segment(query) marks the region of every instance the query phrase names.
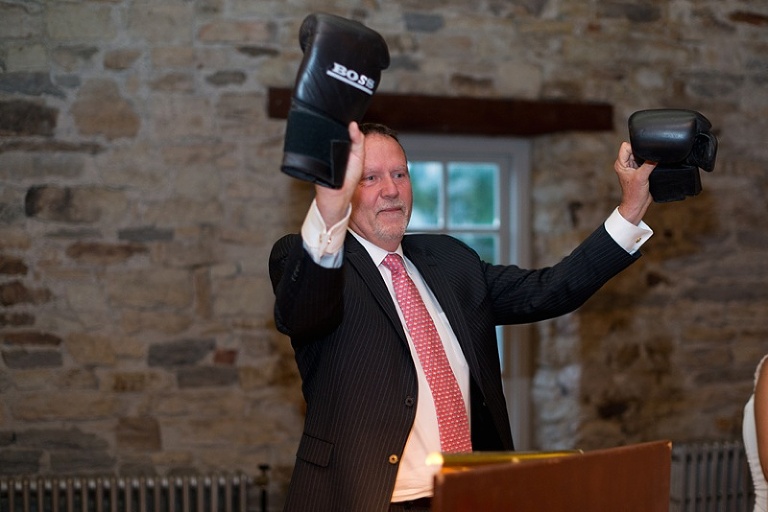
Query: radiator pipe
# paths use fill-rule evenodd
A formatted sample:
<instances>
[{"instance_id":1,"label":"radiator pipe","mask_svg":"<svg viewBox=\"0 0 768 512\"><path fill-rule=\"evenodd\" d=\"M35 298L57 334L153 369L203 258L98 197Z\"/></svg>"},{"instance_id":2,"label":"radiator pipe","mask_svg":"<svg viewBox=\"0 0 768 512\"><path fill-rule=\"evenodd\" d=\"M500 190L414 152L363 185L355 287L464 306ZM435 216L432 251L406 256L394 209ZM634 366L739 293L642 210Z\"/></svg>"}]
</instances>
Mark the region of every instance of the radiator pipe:
<instances>
[{"instance_id":1,"label":"radiator pipe","mask_svg":"<svg viewBox=\"0 0 768 512\"><path fill-rule=\"evenodd\" d=\"M256 479L256 483L261 487L261 512L267 512L267 503L269 478L267 473L270 468L269 464L260 464L259 468L261 471L261 475Z\"/></svg>"}]
</instances>

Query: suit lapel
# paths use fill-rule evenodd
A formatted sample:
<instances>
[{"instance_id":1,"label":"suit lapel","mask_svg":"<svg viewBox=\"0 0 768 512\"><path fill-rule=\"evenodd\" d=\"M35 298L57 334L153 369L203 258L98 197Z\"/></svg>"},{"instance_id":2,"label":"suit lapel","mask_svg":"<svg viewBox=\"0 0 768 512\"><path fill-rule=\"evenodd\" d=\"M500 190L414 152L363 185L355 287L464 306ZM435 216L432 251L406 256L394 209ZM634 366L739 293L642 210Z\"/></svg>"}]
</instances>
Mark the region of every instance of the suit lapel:
<instances>
[{"instance_id":1,"label":"suit lapel","mask_svg":"<svg viewBox=\"0 0 768 512\"><path fill-rule=\"evenodd\" d=\"M442 270L429 250L410 242L410 237L406 236L403 241L403 249L405 254L415 265L442 308L459 343L463 353L473 373L478 368L478 364L471 340L471 336L459 300L449 282L445 277L444 268Z\"/></svg>"},{"instance_id":2,"label":"suit lapel","mask_svg":"<svg viewBox=\"0 0 768 512\"><path fill-rule=\"evenodd\" d=\"M458 298L446 279L445 274L428 250L409 242L409 235L403 239L404 254L414 263L441 306L461 347L463 353L474 374L479 366L473 347L469 330ZM345 256L348 262L355 270L389 319L404 343L408 342L401 322L391 296L379 271L373 263L367 251L349 232L345 240Z\"/></svg>"},{"instance_id":3,"label":"suit lapel","mask_svg":"<svg viewBox=\"0 0 768 512\"><path fill-rule=\"evenodd\" d=\"M364 283L368 288L381 308L390 320L404 343L407 343L407 339L391 296L378 269L374 264L370 256L363 246L357 241L353 235L347 233L345 240L345 257L350 265L358 274Z\"/></svg>"}]
</instances>

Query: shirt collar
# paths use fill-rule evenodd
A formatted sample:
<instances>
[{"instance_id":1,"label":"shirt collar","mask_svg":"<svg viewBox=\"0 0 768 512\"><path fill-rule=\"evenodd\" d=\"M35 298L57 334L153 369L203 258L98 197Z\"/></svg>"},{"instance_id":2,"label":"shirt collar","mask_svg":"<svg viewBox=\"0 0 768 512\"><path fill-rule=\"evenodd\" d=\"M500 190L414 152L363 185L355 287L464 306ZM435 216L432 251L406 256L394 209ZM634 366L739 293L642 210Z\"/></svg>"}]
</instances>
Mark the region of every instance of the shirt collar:
<instances>
[{"instance_id":1,"label":"shirt collar","mask_svg":"<svg viewBox=\"0 0 768 512\"><path fill-rule=\"evenodd\" d=\"M369 254L372 259L374 264L378 267L390 252L383 249L365 239L349 228L349 231L361 244ZM401 243L399 244L395 252L401 256L405 260Z\"/></svg>"}]
</instances>

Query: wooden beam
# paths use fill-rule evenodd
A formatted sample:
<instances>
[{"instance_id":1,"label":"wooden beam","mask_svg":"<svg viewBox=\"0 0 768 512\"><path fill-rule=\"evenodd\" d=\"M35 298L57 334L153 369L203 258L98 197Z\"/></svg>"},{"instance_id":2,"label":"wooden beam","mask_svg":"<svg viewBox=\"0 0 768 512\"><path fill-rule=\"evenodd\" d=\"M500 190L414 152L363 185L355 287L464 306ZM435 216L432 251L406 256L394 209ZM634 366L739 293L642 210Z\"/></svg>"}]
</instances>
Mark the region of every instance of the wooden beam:
<instances>
[{"instance_id":1,"label":"wooden beam","mask_svg":"<svg viewBox=\"0 0 768 512\"><path fill-rule=\"evenodd\" d=\"M434 96L387 93L375 93L363 121L383 123L403 133L428 133L460 135L507 136L526 137L571 131L613 131L613 106L603 103L577 103L573 102ZM292 88L270 88L268 92L268 114L271 119L286 119L290 107Z\"/></svg>"}]
</instances>

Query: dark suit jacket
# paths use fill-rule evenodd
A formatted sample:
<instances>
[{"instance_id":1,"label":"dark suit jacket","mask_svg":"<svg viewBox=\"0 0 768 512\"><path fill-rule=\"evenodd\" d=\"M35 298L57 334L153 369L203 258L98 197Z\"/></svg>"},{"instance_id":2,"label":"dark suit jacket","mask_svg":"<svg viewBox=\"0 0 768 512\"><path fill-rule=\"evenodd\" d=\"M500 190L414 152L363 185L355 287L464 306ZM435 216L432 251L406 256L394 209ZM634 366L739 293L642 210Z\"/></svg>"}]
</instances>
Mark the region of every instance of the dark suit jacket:
<instances>
[{"instance_id":1,"label":"dark suit jacket","mask_svg":"<svg viewBox=\"0 0 768 512\"><path fill-rule=\"evenodd\" d=\"M303 247L300 235L286 235L274 245L270 259L270 274L276 297L275 314L277 329L291 337L307 407L305 423L285 507L286 511L386 511L390 501L400 458L413 423L418 392L415 368L393 300L369 255L351 234L346 235L342 268L326 269L315 264ZM472 442L475 450L513 450L513 444L502 386L495 325L532 322L565 314L579 307L604 283L636 259L616 244L602 226L557 266L538 270L524 270L514 266L495 266L482 262L474 251L454 238L442 235L407 235L401 243L406 256L415 264L442 307L458 339L470 369Z\"/></svg>"}]
</instances>

